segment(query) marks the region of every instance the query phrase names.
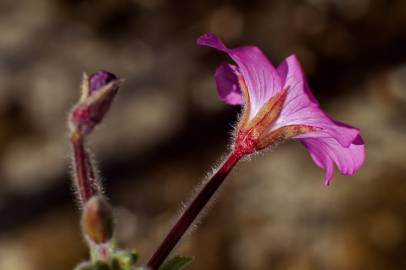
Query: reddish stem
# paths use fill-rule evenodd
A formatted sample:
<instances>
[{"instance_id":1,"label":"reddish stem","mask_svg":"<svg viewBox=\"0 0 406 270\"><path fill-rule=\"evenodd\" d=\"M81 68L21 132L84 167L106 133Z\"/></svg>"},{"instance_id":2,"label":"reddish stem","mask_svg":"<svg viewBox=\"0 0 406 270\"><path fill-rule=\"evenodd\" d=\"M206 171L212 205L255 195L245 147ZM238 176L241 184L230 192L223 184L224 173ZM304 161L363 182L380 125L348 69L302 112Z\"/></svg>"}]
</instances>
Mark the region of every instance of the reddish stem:
<instances>
[{"instance_id":1,"label":"reddish stem","mask_svg":"<svg viewBox=\"0 0 406 270\"><path fill-rule=\"evenodd\" d=\"M82 204L83 203L87 202L95 193L92 182L92 178L93 172L88 155L84 148L84 141L82 137L76 137L72 136L70 139L71 144L73 153L74 172L77 186L79 193Z\"/></svg>"},{"instance_id":2,"label":"reddish stem","mask_svg":"<svg viewBox=\"0 0 406 270\"><path fill-rule=\"evenodd\" d=\"M152 270L157 270L161 265L196 218L223 182L226 177L242 156L241 151L232 151L217 171L213 174L193 200L190 203L169 232L161 244L150 259L147 265L148 268Z\"/></svg>"}]
</instances>

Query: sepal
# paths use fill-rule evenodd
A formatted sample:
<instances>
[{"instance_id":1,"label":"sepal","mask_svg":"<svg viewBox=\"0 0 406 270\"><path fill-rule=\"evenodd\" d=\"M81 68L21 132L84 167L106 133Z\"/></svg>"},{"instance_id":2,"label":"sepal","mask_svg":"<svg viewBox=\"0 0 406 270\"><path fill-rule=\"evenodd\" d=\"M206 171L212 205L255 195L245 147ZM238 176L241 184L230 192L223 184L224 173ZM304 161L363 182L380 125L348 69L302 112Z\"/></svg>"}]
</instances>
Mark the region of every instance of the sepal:
<instances>
[{"instance_id":1,"label":"sepal","mask_svg":"<svg viewBox=\"0 0 406 270\"><path fill-rule=\"evenodd\" d=\"M112 208L105 198L101 196L97 195L87 201L83 209L82 217L81 221L82 229L83 233L88 240L95 244L101 244L106 243L112 240L114 231L114 225L113 212Z\"/></svg>"}]
</instances>

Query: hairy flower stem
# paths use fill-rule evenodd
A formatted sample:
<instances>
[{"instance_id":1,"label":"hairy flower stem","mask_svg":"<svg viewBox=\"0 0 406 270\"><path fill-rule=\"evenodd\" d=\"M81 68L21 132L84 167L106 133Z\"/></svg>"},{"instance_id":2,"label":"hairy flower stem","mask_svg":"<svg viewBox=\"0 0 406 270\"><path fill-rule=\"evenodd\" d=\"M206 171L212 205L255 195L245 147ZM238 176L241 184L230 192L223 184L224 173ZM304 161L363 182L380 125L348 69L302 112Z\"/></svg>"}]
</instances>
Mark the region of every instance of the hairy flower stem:
<instances>
[{"instance_id":1,"label":"hairy flower stem","mask_svg":"<svg viewBox=\"0 0 406 270\"><path fill-rule=\"evenodd\" d=\"M152 270L157 270L167 257L193 222L209 201L221 185L226 177L244 154L239 151L232 151L219 168L207 181L202 188L190 203L169 232L161 244L150 259L147 265L148 268Z\"/></svg>"},{"instance_id":2,"label":"hairy flower stem","mask_svg":"<svg viewBox=\"0 0 406 270\"><path fill-rule=\"evenodd\" d=\"M80 200L83 204L88 201L91 197L97 193L96 186L93 182L94 180L95 182L93 169L88 154L85 149L84 145L84 141L83 137L76 132L72 132L70 138L70 142L73 153L73 166L75 179L76 183L75 184L78 190Z\"/></svg>"}]
</instances>

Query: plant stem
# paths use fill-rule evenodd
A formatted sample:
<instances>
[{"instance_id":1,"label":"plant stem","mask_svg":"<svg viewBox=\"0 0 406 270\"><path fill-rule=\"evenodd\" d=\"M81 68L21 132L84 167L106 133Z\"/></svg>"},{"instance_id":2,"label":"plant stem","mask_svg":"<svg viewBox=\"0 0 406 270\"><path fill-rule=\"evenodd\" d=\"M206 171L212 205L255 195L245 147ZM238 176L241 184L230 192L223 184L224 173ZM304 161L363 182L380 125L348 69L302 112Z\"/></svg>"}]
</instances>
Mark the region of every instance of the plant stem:
<instances>
[{"instance_id":1,"label":"plant stem","mask_svg":"<svg viewBox=\"0 0 406 270\"><path fill-rule=\"evenodd\" d=\"M147 265L148 268L152 270L157 270L167 257L193 222L215 193L223 182L226 177L242 156L242 153L238 151L232 151L219 168L208 180L197 195L190 203L169 232L161 244L150 259Z\"/></svg>"},{"instance_id":2,"label":"plant stem","mask_svg":"<svg viewBox=\"0 0 406 270\"><path fill-rule=\"evenodd\" d=\"M76 184L80 198L80 200L83 204L89 200L97 191L95 189L94 179L94 175L90 160L84 146L84 138L76 133L73 133L70 137L70 141L73 154L73 165Z\"/></svg>"}]
</instances>

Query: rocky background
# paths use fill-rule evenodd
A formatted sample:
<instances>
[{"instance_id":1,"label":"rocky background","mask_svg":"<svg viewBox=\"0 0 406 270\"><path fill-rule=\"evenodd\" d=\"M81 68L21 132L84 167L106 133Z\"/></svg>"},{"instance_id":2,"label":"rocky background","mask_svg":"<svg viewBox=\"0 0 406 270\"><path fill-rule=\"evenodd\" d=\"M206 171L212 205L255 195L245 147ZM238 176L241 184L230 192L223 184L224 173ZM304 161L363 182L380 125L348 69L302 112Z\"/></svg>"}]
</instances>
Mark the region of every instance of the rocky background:
<instances>
[{"instance_id":1,"label":"rocky background","mask_svg":"<svg viewBox=\"0 0 406 270\"><path fill-rule=\"evenodd\" d=\"M366 142L367 158L364 166L355 177L342 177L337 174L329 188L322 187L323 172L313 163L300 143L290 142L240 165L228 179L213 207L193 232L183 240L175 253L196 256L190 270L216 269L227 270L365 270L406 269L406 13L406 0L294 0L262 1L78 0L0 0L0 270L69 270L88 256L78 225L79 214L71 187L66 125L67 112L78 97L81 73L107 69L126 79L107 119L91 138L90 142L104 180L107 192L116 208L117 236L123 247L136 247L145 261L159 243L192 191L224 153L238 109L224 105L217 99L212 75L218 62L229 59L215 51L195 45L195 38L206 31L217 33L231 46L256 43L276 63L294 51L302 62L312 89L324 108L337 118L360 128Z\"/></svg>"}]
</instances>

